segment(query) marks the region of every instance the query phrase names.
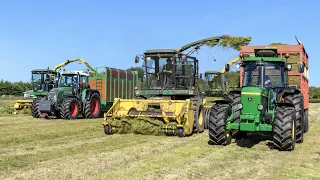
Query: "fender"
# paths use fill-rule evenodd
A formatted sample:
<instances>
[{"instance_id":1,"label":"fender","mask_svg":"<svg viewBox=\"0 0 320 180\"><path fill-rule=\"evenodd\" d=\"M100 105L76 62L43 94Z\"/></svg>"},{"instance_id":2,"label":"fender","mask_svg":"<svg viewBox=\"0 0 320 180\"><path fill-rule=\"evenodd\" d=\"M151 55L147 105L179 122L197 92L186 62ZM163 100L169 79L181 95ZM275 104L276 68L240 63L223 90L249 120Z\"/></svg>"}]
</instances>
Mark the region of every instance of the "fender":
<instances>
[{"instance_id":1,"label":"fender","mask_svg":"<svg viewBox=\"0 0 320 180\"><path fill-rule=\"evenodd\" d=\"M100 92L97 90L93 90L91 89L86 91L86 95L85 100L89 100L91 97L93 93L97 93L100 97Z\"/></svg>"},{"instance_id":2,"label":"fender","mask_svg":"<svg viewBox=\"0 0 320 180\"><path fill-rule=\"evenodd\" d=\"M279 107L285 106L290 107L291 107L295 108L293 104L289 103L276 103L276 106Z\"/></svg>"}]
</instances>

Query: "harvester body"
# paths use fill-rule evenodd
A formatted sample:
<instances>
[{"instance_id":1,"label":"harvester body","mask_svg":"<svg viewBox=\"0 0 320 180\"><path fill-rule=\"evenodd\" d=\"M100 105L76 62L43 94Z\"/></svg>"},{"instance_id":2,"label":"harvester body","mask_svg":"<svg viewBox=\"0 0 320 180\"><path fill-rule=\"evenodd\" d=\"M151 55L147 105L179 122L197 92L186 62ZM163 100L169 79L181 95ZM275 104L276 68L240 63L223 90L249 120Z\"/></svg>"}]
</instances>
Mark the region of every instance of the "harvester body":
<instances>
[{"instance_id":1,"label":"harvester body","mask_svg":"<svg viewBox=\"0 0 320 180\"><path fill-rule=\"evenodd\" d=\"M240 138L246 136L247 132L271 132L272 134L275 147L280 150L293 150L296 142L303 143L303 135L306 131L306 128L308 123L305 117L305 111L304 94L297 88L298 84L295 86L289 85L289 77L288 73L292 70L293 65L297 65L298 73L302 74L305 70L306 66L305 62L288 63L287 60L290 56L287 52L282 59L282 53L278 52L277 48L266 47L254 49L254 53L253 57L249 57L241 53L240 56L242 58L241 65L241 88L231 91L226 95L225 100L216 101L216 103L211 109L209 123L209 139L212 144L230 144L232 136Z\"/></svg>"},{"instance_id":2,"label":"harvester body","mask_svg":"<svg viewBox=\"0 0 320 180\"><path fill-rule=\"evenodd\" d=\"M32 90L30 90L24 93L24 100L19 100L15 101L15 103L13 107L13 110L8 113L12 114L18 114L19 111L25 108L30 108L34 99L45 97L51 89L57 86L57 84L55 80L57 73L55 70L45 69L35 69L31 71L31 76Z\"/></svg>"},{"instance_id":3,"label":"harvester body","mask_svg":"<svg viewBox=\"0 0 320 180\"><path fill-rule=\"evenodd\" d=\"M204 109L202 99L200 98L197 84L198 76L198 61L195 57L189 56L175 50L169 49L160 49L156 50L147 50L142 57L143 60L144 76L142 80L142 84L135 92L135 99L115 99L114 104L105 115L104 127L106 134L111 134L112 126L108 123L108 119L113 118L138 118L145 117L160 120L164 122L163 131L168 134L177 134L181 137L187 135L192 134L195 129L199 132L203 132L203 117ZM175 126L168 125L171 122L176 122ZM138 63L140 58L138 55L136 58L136 63Z\"/></svg>"}]
</instances>

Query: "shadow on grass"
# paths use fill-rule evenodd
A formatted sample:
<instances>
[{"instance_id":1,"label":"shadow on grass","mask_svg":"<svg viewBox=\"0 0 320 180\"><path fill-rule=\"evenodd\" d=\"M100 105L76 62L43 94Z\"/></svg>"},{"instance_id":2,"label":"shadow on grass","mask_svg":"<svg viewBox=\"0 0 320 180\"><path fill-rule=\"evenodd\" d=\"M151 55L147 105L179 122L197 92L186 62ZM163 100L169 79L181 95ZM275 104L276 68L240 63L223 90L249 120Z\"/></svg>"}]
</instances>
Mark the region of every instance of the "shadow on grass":
<instances>
[{"instance_id":1,"label":"shadow on grass","mask_svg":"<svg viewBox=\"0 0 320 180\"><path fill-rule=\"evenodd\" d=\"M265 144L270 148L273 149L272 135L267 133L257 133L253 134L249 134L246 136L240 137L242 138L237 138L235 141L237 146L242 147L251 148L260 143L265 141L269 141Z\"/></svg>"}]
</instances>

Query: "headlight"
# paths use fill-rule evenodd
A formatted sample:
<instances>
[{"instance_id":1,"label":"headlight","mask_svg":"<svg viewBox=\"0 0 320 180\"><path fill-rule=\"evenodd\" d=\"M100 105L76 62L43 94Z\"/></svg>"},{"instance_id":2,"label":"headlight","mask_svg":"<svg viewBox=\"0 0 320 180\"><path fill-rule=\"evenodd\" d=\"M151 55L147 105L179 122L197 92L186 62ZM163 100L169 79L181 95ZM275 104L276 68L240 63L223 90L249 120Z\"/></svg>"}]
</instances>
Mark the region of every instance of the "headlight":
<instances>
[{"instance_id":1,"label":"headlight","mask_svg":"<svg viewBox=\"0 0 320 180\"><path fill-rule=\"evenodd\" d=\"M241 109L242 109L243 105L244 104L239 103L241 104L238 104L238 108Z\"/></svg>"},{"instance_id":2,"label":"headlight","mask_svg":"<svg viewBox=\"0 0 320 180\"><path fill-rule=\"evenodd\" d=\"M262 110L263 109L263 105L259 104L258 106L258 110Z\"/></svg>"}]
</instances>

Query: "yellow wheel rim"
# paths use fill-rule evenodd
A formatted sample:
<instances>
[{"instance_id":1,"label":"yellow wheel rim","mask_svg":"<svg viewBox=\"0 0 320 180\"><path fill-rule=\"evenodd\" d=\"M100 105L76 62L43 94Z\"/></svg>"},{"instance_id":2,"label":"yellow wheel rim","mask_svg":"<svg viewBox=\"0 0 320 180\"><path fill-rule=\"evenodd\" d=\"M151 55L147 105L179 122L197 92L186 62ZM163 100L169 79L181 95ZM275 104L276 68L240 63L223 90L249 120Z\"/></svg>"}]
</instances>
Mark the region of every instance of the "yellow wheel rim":
<instances>
[{"instance_id":1,"label":"yellow wheel rim","mask_svg":"<svg viewBox=\"0 0 320 180\"><path fill-rule=\"evenodd\" d=\"M199 119L198 120L200 125L204 124L203 123L203 109L201 109L200 112Z\"/></svg>"},{"instance_id":2,"label":"yellow wheel rim","mask_svg":"<svg viewBox=\"0 0 320 180\"><path fill-rule=\"evenodd\" d=\"M229 138L230 136L230 130L228 128L226 131L226 137Z\"/></svg>"},{"instance_id":3,"label":"yellow wheel rim","mask_svg":"<svg viewBox=\"0 0 320 180\"><path fill-rule=\"evenodd\" d=\"M292 122L292 140L294 140L295 136L294 138L295 134L295 124L293 120Z\"/></svg>"}]
</instances>

